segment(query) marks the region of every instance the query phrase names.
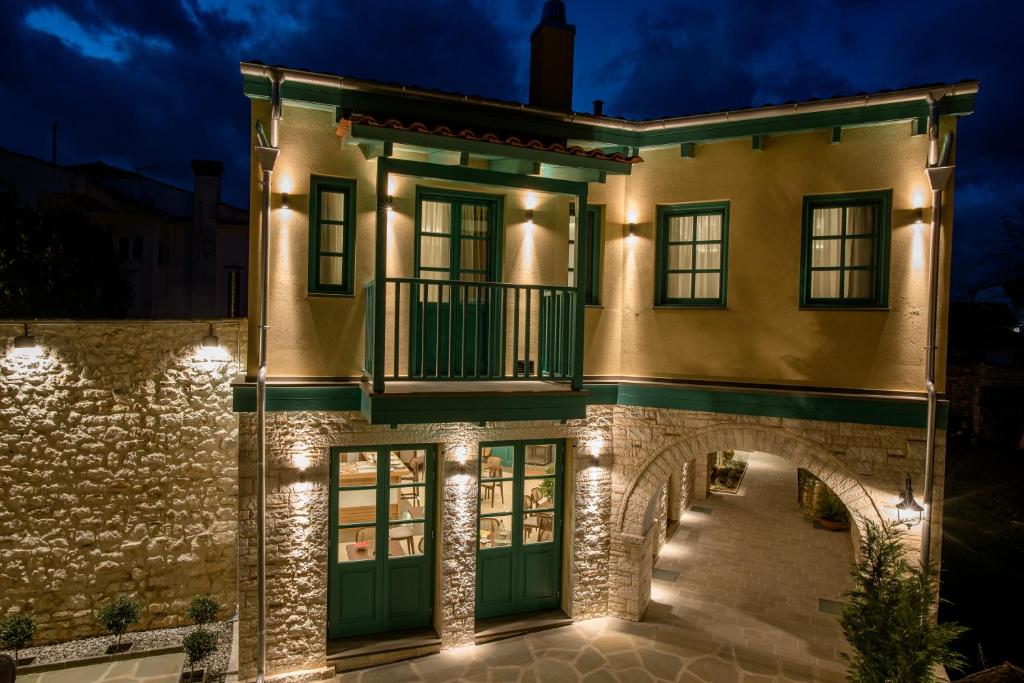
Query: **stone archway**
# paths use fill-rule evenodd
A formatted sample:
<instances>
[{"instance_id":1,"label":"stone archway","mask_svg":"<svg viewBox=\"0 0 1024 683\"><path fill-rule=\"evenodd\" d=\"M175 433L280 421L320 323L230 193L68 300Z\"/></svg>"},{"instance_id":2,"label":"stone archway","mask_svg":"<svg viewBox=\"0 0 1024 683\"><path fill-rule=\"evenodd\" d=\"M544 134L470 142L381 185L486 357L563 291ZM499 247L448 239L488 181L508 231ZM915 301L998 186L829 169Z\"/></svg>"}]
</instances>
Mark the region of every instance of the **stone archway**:
<instances>
[{"instance_id":1,"label":"stone archway","mask_svg":"<svg viewBox=\"0 0 1024 683\"><path fill-rule=\"evenodd\" d=\"M638 621L642 616L649 600L652 565L649 560L651 540L643 525L646 508L653 495L687 462L699 462L707 453L730 449L766 452L786 459L797 467L806 469L823 481L845 504L854 520L855 542L866 520L883 523L884 518L876 503L856 476L838 459L818 444L781 428L731 424L714 426L695 431L653 452L644 459L626 482L612 516L612 565L610 579L609 608L612 615Z\"/></svg>"}]
</instances>

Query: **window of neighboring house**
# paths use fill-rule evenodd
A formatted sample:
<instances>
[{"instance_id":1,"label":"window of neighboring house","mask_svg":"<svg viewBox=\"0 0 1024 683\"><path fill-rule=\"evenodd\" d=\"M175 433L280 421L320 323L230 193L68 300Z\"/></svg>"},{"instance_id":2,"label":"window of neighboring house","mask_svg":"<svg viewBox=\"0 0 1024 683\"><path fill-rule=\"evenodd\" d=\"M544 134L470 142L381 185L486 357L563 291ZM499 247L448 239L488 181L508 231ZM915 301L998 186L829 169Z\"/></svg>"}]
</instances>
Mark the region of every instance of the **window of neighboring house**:
<instances>
[{"instance_id":1,"label":"window of neighboring house","mask_svg":"<svg viewBox=\"0 0 1024 683\"><path fill-rule=\"evenodd\" d=\"M355 203L355 181L321 176L312 176L310 184L309 243L309 291L313 293L336 294L349 294L353 293L354 265Z\"/></svg>"},{"instance_id":2,"label":"window of neighboring house","mask_svg":"<svg viewBox=\"0 0 1024 683\"><path fill-rule=\"evenodd\" d=\"M588 205L586 213L586 253L584 259L587 270L587 280L585 284L584 301L585 305L600 305L601 279L601 227L602 207L598 206ZM576 287L576 269L577 221L575 204L570 204L569 227L568 287Z\"/></svg>"},{"instance_id":3,"label":"window of neighboring house","mask_svg":"<svg viewBox=\"0 0 1024 683\"><path fill-rule=\"evenodd\" d=\"M729 203L723 202L658 207L656 305L667 306L726 306Z\"/></svg>"},{"instance_id":4,"label":"window of neighboring house","mask_svg":"<svg viewBox=\"0 0 1024 683\"><path fill-rule=\"evenodd\" d=\"M891 215L891 190L837 195L804 197L803 219L801 305L809 307L885 307L887 303L889 249Z\"/></svg>"},{"instance_id":5,"label":"window of neighboring house","mask_svg":"<svg viewBox=\"0 0 1024 683\"><path fill-rule=\"evenodd\" d=\"M143 256L143 236L134 236L132 239L132 260L142 260Z\"/></svg>"}]
</instances>

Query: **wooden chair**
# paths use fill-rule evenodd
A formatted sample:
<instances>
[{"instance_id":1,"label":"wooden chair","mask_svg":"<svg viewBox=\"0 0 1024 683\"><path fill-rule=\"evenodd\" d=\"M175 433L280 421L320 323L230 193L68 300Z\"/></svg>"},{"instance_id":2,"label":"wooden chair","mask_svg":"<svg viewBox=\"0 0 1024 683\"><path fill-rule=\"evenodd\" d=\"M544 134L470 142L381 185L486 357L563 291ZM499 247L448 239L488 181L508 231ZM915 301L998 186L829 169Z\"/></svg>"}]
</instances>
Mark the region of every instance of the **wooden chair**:
<instances>
[{"instance_id":1,"label":"wooden chair","mask_svg":"<svg viewBox=\"0 0 1024 683\"><path fill-rule=\"evenodd\" d=\"M504 527L500 519L494 518L480 518L480 528L481 532L487 531L489 535L485 541L481 534L481 544L496 545L499 535Z\"/></svg>"},{"instance_id":2,"label":"wooden chair","mask_svg":"<svg viewBox=\"0 0 1024 683\"><path fill-rule=\"evenodd\" d=\"M527 539L531 536L533 531L539 530L539 522L536 514L527 512L533 507L533 501L532 497L528 495L523 495L523 509L527 514L524 515L523 524Z\"/></svg>"},{"instance_id":3,"label":"wooden chair","mask_svg":"<svg viewBox=\"0 0 1024 683\"><path fill-rule=\"evenodd\" d=\"M399 481L404 482L417 483L421 480L424 458L420 455L415 455L409 458L408 462L403 461L408 469L408 472L402 474ZM420 495L420 486L414 488L402 489L400 493L400 499L413 501L414 505L419 505Z\"/></svg>"},{"instance_id":4,"label":"wooden chair","mask_svg":"<svg viewBox=\"0 0 1024 683\"><path fill-rule=\"evenodd\" d=\"M355 538L356 542L369 541L375 540L376 529L372 527L363 527L357 529Z\"/></svg>"},{"instance_id":5,"label":"wooden chair","mask_svg":"<svg viewBox=\"0 0 1024 683\"><path fill-rule=\"evenodd\" d=\"M538 542L548 541L553 540L553 518L550 513L538 513L537 518L539 525L538 538Z\"/></svg>"},{"instance_id":6,"label":"wooden chair","mask_svg":"<svg viewBox=\"0 0 1024 683\"><path fill-rule=\"evenodd\" d=\"M499 478L503 476L503 464L502 459L498 456L489 456L485 462L486 474L486 478Z\"/></svg>"}]
</instances>

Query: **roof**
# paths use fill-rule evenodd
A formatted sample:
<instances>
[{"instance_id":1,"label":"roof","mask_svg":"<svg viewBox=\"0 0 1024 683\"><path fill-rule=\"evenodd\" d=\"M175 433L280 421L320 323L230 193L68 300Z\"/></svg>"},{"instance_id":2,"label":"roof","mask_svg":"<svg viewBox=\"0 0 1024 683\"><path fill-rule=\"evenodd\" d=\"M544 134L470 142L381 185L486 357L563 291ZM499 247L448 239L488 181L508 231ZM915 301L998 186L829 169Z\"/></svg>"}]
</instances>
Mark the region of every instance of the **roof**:
<instances>
[{"instance_id":1,"label":"roof","mask_svg":"<svg viewBox=\"0 0 1024 683\"><path fill-rule=\"evenodd\" d=\"M468 128L458 128L457 131L448 125L440 124L431 126L419 121L405 123L395 118L390 118L382 122L370 115L356 114L350 118L352 124L364 125L389 129L450 137L509 146L519 148L526 148L600 160L634 164L644 161L637 155L625 155L618 152L608 153L600 149L589 149L576 145L564 145L558 142L543 142L537 139L524 140L514 135L500 135L494 132L478 133Z\"/></svg>"},{"instance_id":2,"label":"roof","mask_svg":"<svg viewBox=\"0 0 1024 683\"><path fill-rule=\"evenodd\" d=\"M924 98L930 93L953 95L976 94L979 88L978 79L964 79L954 82L935 82L908 86L900 88L831 96L827 98L811 98L726 110L677 114L656 118L634 119L581 112L562 112L533 107L516 100L496 98L400 83L352 77L328 72L316 72L303 68L294 69L282 65L268 66L257 59L240 63L243 76L261 76L267 79L272 71L280 74L286 80L325 85L332 84L342 90L370 90L408 97L418 97L457 100L469 104L497 107L616 128L631 127L638 129L691 122L698 123L705 117L764 115L776 112L782 114L812 107L816 110L868 104L871 100L890 102Z\"/></svg>"},{"instance_id":3,"label":"roof","mask_svg":"<svg viewBox=\"0 0 1024 683\"><path fill-rule=\"evenodd\" d=\"M1024 683L1024 669L1020 668L1009 662L1005 662L1001 665L990 668L967 676L959 679L957 683Z\"/></svg>"}]
</instances>

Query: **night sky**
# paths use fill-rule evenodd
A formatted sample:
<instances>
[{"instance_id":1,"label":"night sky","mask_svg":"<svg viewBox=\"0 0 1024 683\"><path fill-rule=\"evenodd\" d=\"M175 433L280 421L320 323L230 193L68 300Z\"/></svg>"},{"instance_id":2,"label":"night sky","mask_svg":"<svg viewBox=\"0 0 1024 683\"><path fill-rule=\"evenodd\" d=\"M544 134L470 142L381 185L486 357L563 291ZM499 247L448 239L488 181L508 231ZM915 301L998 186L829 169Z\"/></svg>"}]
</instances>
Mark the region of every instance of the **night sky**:
<instances>
[{"instance_id":1,"label":"night sky","mask_svg":"<svg viewBox=\"0 0 1024 683\"><path fill-rule=\"evenodd\" d=\"M99 159L189 188L191 158L219 158L225 162L225 200L244 207L247 201L248 103L241 90L238 62L243 59L525 101L528 86L529 34L539 17L542 0L323 0L280 2L241 0L0 0L4 21L0 29L1 147L49 159L51 120L60 122L59 163L79 163ZM1024 91L1024 2L999 0L898 2L804 0L800 2L566 0L570 22L577 25L574 106L589 112L593 98L606 100L606 114L645 117L693 113L970 78L982 81L975 112L960 128L956 205L956 287L984 284L994 224L1024 201L1022 114Z\"/></svg>"}]
</instances>

